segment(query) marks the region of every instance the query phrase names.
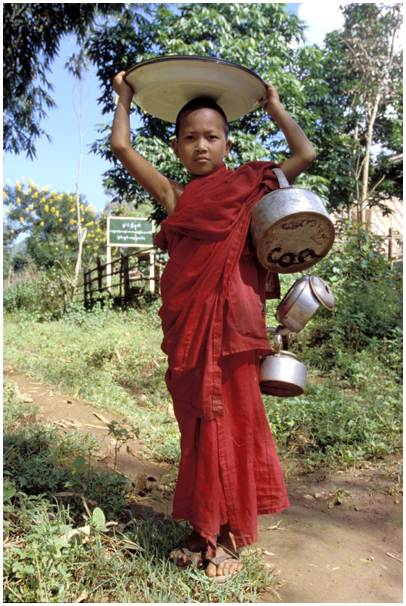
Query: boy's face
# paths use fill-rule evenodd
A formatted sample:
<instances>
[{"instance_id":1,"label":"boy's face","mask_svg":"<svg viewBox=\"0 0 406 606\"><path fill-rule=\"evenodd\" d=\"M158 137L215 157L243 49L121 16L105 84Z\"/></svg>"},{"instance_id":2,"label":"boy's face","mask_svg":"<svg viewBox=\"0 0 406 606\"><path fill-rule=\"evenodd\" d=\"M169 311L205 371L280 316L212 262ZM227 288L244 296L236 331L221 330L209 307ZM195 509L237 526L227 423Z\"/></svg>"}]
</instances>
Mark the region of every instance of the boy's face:
<instances>
[{"instance_id":1,"label":"boy's face","mask_svg":"<svg viewBox=\"0 0 406 606\"><path fill-rule=\"evenodd\" d=\"M211 173L223 163L224 158L231 149L231 141L227 139L225 132L225 123L220 113L215 110L207 108L202 108L190 112L182 117L177 139L173 143L173 148L182 163L193 176L203 176Z\"/></svg>"}]
</instances>

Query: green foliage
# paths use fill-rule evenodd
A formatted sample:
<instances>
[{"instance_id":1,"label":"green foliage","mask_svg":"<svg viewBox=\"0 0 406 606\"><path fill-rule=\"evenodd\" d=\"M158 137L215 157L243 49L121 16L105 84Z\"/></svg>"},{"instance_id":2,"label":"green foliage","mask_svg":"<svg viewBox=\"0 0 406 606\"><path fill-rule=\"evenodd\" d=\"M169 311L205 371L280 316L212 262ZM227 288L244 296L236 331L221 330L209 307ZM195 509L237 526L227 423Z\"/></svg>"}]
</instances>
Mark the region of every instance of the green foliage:
<instances>
[{"instance_id":1,"label":"green foliage","mask_svg":"<svg viewBox=\"0 0 406 606\"><path fill-rule=\"evenodd\" d=\"M58 318L62 317L65 311L68 298L68 285L62 273L56 269L46 271L41 271L34 273L32 277L25 280L14 284L5 289L3 299L4 309L8 312L13 312L22 310L31 315L31 318L39 321L47 319Z\"/></svg>"},{"instance_id":2,"label":"green foliage","mask_svg":"<svg viewBox=\"0 0 406 606\"><path fill-rule=\"evenodd\" d=\"M45 495L51 500L56 493L63 493L68 499L72 515L80 518L82 497L89 498L107 511L109 515L116 515L121 509L129 489L128 481L124 477L98 470L91 469L87 463L97 445L93 440L87 440L80 434L70 433L62 435L56 430L36 424L21 426L5 433L4 440L4 475L13 481L17 489L29 495Z\"/></svg>"},{"instance_id":3,"label":"green foliage","mask_svg":"<svg viewBox=\"0 0 406 606\"><path fill-rule=\"evenodd\" d=\"M173 546L187 534L187 527L159 517L147 520L132 519L124 528L113 521L105 523L104 511L96 507L92 512L87 509L80 526L70 517L68 509L62 506L56 507L40 497L28 496L16 489L12 482L6 482L7 496L4 508L5 515L4 598L7 603L71 603L79 599L94 603L167 603L216 602L251 603L259 598L260 592L276 583L274 576L266 570L258 555L243 555L244 569L232 582L221 585L211 582L202 571L180 570L169 562L168 555Z\"/></svg>"},{"instance_id":4,"label":"green foliage","mask_svg":"<svg viewBox=\"0 0 406 606\"><path fill-rule=\"evenodd\" d=\"M120 13L122 4L78 3L5 3L3 11L3 26L4 80L3 84L4 122L4 150L17 154L24 152L32 159L36 156L35 144L39 137L49 137L40 124L50 109L56 106L50 94L53 88L48 78L53 59L58 55L60 41L64 34L75 33L78 41L83 40L90 26L94 23L96 16L101 14Z\"/></svg>"},{"instance_id":5,"label":"green foliage","mask_svg":"<svg viewBox=\"0 0 406 606\"><path fill-rule=\"evenodd\" d=\"M5 242L9 250L15 241L25 235L24 250L27 257L38 267L45 268L62 267L68 272L72 272L77 258L78 242L78 222L81 230L86 230L86 238L84 242L82 259L84 264L95 263L97 256L104 251L106 237L105 233L105 219L97 214L96 210L84 200L80 198L77 205L76 195L72 193L50 191L48 187L40 188L29 179L29 183L21 183L17 181L15 187L7 186L4 190L4 204L6 208L6 219L4 227Z\"/></svg>"},{"instance_id":6,"label":"green foliage","mask_svg":"<svg viewBox=\"0 0 406 606\"><path fill-rule=\"evenodd\" d=\"M402 53L398 49L402 17L400 4L350 3L342 8L345 20L342 30L330 32L326 37L325 50L319 66L312 62L310 71L313 76L322 70L325 90L324 96L309 97L312 109L317 115L317 127L314 140L319 150L319 155L311 170L330 178L330 204L337 208L357 202L367 205L380 205L391 195L402 196L401 165L394 172L391 165L370 154L372 145L381 145L384 149L383 154L387 157L402 151L401 133L402 129ZM305 78L304 83L305 90L312 85L312 78ZM303 77L310 66L304 65ZM363 190L365 178L368 190Z\"/></svg>"},{"instance_id":7,"label":"green foliage","mask_svg":"<svg viewBox=\"0 0 406 606\"><path fill-rule=\"evenodd\" d=\"M283 451L300 457L305 465L313 467L321 463L345 466L360 460L381 458L400 449L402 442L402 407L401 390L383 364L377 363L372 356L357 356L354 362L354 382L357 390L343 390L340 383L325 379L317 384L311 376L304 396L293 398L277 398L265 397L265 403L272 428Z\"/></svg>"},{"instance_id":8,"label":"green foliage","mask_svg":"<svg viewBox=\"0 0 406 606\"><path fill-rule=\"evenodd\" d=\"M398 269L392 267L383 254L381 240L367 231L356 227L352 228L344 225L338 231L336 243L331 253L311 271L325 280L333 290L335 301L335 309L331 312L321 309L298 338L297 346L308 362L324 371L331 370L349 380L354 370L354 356L363 351L369 351L380 362L399 376L401 369L402 291L402 276Z\"/></svg>"}]
</instances>

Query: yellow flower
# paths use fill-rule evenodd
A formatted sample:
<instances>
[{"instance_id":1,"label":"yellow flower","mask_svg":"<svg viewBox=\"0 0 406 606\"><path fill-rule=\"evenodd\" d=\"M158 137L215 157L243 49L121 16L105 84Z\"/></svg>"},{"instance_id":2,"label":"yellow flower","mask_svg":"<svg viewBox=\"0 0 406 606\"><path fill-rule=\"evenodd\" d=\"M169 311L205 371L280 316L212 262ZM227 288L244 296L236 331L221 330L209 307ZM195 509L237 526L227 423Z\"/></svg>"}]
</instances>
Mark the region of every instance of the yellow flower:
<instances>
[{"instance_id":1,"label":"yellow flower","mask_svg":"<svg viewBox=\"0 0 406 606\"><path fill-rule=\"evenodd\" d=\"M4 199L8 199L9 198L8 194L4 189L3 191L3 195Z\"/></svg>"},{"instance_id":2,"label":"yellow flower","mask_svg":"<svg viewBox=\"0 0 406 606\"><path fill-rule=\"evenodd\" d=\"M44 221L40 221L39 225L42 227L44 226Z\"/></svg>"},{"instance_id":3,"label":"yellow flower","mask_svg":"<svg viewBox=\"0 0 406 606\"><path fill-rule=\"evenodd\" d=\"M44 207L45 212L48 212L49 211L49 207L48 204L45 204Z\"/></svg>"},{"instance_id":4,"label":"yellow flower","mask_svg":"<svg viewBox=\"0 0 406 606\"><path fill-rule=\"evenodd\" d=\"M24 217L20 216L19 219L20 223L23 224L24 222Z\"/></svg>"},{"instance_id":5,"label":"yellow flower","mask_svg":"<svg viewBox=\"0 0 406 606\"><path fill-rule=\"evenodd\" d=\"M38 198L39 196L38 192L37 191L32 194L32 198Z\"/></svg>"},{"instance_id":6,"label":"yellow flower","mask_svg":"<svg viewBox=\"0 0 406 606\"><path fill-rule=\"evenodd\" d=\"M21 189L21 185L19 181L17 181L16 184L15 188L17 191L21 191L22 187Z\"/></svg>"},{"instance_id":7,"label":"yellow flower","mask_svg":"<svg viewBox=\"0 0 406 606\"><path fill-rule=\"evenodd\" d=\"M72 219L70 219L69 222L69 224L73 225L76 224L76 220Z\"/></svg>"}]
</instances>

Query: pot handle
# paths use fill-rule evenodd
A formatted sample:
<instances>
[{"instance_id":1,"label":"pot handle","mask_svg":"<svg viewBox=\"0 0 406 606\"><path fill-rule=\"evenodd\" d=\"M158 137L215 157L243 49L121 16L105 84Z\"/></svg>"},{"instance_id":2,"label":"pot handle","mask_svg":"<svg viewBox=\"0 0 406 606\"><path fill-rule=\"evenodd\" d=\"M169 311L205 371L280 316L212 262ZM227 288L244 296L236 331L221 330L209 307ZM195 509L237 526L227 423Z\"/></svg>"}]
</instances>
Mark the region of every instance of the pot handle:
<instances>
[{"instance_id":1,"label":"pot handle","mask_svg":"<svg viewBox=\"0 0 406 606\"><path fill-rule=\"evenodd\" d=\"M273 347L276 355L279 355L282 348L282 336L279 334L275 334L273 337Z\"/></svg>"},{"instance_id":2,"label":"pot handle","mask_svg":"<svg viewBox=\"0 0 406 606\"><path fill-rule=\"evenodd\" d=\"M291 187L285 175L281 169L279 168L274 168L273 170L277 178L279 186L280 189L284 188Z\"/></svg>"}]
</instances>

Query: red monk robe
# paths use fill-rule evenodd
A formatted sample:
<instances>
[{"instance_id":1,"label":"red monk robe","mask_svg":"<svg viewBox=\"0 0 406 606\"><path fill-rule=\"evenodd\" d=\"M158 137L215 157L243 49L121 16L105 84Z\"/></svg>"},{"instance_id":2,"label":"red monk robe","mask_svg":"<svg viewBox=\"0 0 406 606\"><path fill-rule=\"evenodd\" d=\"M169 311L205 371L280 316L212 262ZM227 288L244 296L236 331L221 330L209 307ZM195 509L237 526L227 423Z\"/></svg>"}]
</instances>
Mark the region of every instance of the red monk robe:
<instances>
[{"instance_id":1,"label":"red monk robe","mask_svg":"<svg viewBox=\"0 0 406 606\"><path fill-rule=\"evenodd\" d=\"M221 525L228 524L238 547L257 541L257 513L275 513L289 506L284 480L261 399L258 379L260 355L270 353L263 314L266 271L257 264L247 245L247 238L253 206L269 191L279 187L270 162L251 162L234 171L222 166L209 175L193 179L185 188L172 215L163 221L155 242L169 253L169 260L161 279L162 306L160 312L164 336L162 347L168 357L167 386L172 397L181 435L181 457L173 507L173 518L188 520L199 534L215 547Z\"/></svg>"}]
</instances>

